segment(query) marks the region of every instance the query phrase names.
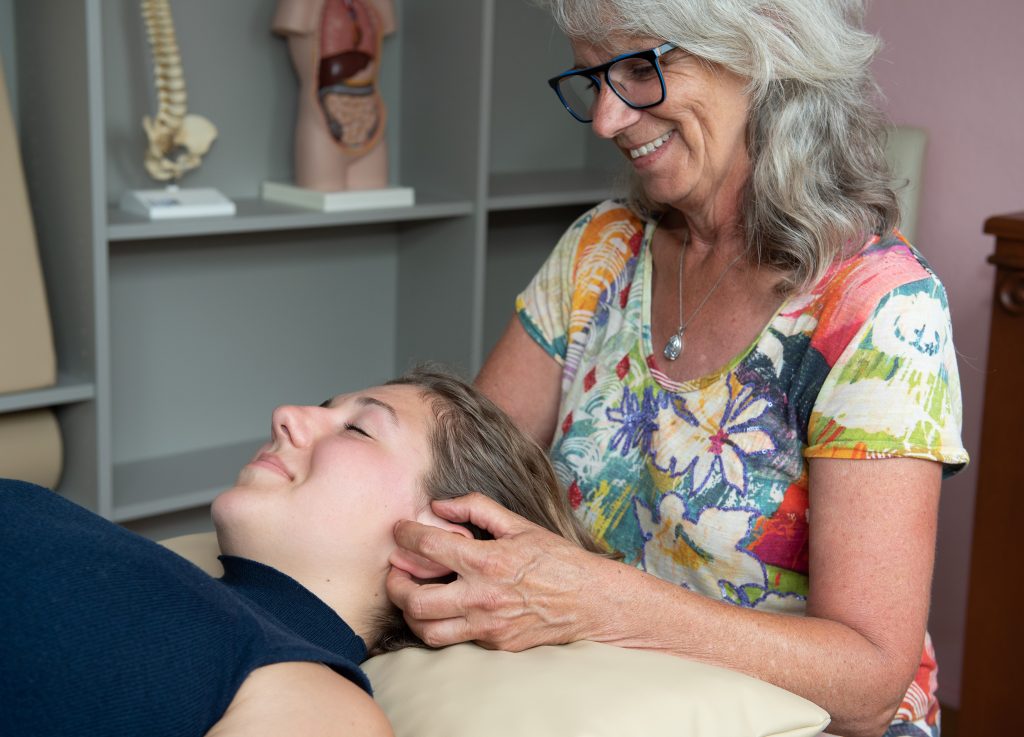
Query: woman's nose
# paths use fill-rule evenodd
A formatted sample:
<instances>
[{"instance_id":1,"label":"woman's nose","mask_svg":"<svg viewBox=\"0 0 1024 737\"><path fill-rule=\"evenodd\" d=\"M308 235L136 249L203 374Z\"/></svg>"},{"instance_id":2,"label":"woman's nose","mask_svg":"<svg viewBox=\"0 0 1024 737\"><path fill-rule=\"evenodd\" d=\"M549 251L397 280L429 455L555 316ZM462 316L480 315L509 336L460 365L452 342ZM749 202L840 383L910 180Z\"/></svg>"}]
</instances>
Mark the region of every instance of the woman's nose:
<instances>
[{"instance_id":1,"label":"woman's nose","mask_svg":"<svg viewBox=\"0 0 1024 737\"><path fill-rule=\"evenodd\" d=\"M592 107L592 128L595 134L603 138L613 138L638 119L641 112L626 105L618 95L611 88L606 81L601 87Z\"/></svg>"},{"instance_id":2,"label":"woman's nose","mask_svg":"<svg viewBox=\"0 0 1024 737\"><path fill-rule=\"evenodd\" d=\"M289 444L296 447L303 447L309 444L313 436L313 426L310 412L318 408L287 405L276 408L272 414L272 437L275 441Z\"/></svg>"}]
</instances>

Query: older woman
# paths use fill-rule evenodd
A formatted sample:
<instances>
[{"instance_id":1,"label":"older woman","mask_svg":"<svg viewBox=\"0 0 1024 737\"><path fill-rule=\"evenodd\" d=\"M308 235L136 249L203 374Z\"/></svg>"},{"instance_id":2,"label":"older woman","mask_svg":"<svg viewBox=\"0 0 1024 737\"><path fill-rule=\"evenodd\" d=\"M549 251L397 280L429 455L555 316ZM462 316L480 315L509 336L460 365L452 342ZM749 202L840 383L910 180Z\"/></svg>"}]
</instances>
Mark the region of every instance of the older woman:
<instances>
[{"instance_id":1,"label":"older woman","mask_svg":"<svg viewBox=\"0 0 1024 737\"><path fill-rule=\"evenodd\" d=\"M632 171L633 190L627 202L604 202L574 222L516 304L516 315L478 377L479 385L550 451L576 515L622 562L586 554L474 496L433 506L451 521L471 520L495 534L495 541L470 541L405 521L395 528L400 546L458 571L458 581L424 586L393 569L388 591L418 635L436 645L471 639L505 650L587 639L668 652L743 671L803 695L831 712L834 731L846 735L937 735L936 667L926 629L941 477L968 461L960 441L960 395L945 293L926 263L895 227L899 214L883 156L884 130L867 67L878 42L860 29L862 6L855 0L547 0L573 48L575 67L549 81L570 114L618 147Z\"/></svg>"}]
</instances>

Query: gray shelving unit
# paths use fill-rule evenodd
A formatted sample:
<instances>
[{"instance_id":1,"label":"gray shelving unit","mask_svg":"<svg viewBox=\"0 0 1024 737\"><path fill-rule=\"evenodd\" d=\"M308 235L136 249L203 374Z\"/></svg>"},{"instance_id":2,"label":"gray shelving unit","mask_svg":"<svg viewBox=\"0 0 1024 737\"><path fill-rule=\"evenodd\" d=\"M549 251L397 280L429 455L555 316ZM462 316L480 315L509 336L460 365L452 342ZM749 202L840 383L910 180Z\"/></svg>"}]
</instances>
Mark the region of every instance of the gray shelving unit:
<instances>
[{"instance_id":1,"label":"gray shelving unit","mask_svg":"<svg viewBox=\"0 0 1024 737\"><path fill-rule=\"evenodd\" d=\"M385 41L382 88L389 111L388 136L393 182L416 189L414 207L343 213L317 213L264 202L258 196L261 181L289 179L295 85L284 43L268 31L275 0L171 0L192 111L213 119L221 134L201 166L182 186L215 186L237 202L237 216L151 223L116 208L124 189L156 187L143 171L141 116L155 111L144 31L135 0L0 0L0 18L14 17L14 33L0 33L19 129L53 319L60 378L52 388L0 396L0 414L50 406L58 415L67 454L60 492L116 521L131 521L207 505L266 436L270 410L281 403L317 403L330 395L379 382L422 360L436 360L474 374L511 314L513 300L574 216L610 193L617 154L561 111L543 80L572 63L569 48L545 15L524 0L397 0L399 32Z\"/></svg>"}]
</instances>

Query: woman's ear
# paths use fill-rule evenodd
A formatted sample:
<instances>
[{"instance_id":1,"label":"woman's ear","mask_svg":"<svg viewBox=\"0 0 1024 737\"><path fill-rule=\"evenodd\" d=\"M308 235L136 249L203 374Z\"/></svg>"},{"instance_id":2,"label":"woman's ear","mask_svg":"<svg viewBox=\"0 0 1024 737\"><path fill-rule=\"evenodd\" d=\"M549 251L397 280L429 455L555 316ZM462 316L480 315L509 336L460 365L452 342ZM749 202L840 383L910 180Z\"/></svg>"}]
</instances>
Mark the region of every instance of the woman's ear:
<instances>
[{"instance_id":1,"label":"woman's ear","mask_svg":"<svg viewBox=\"0 0 1024 737\"><path fill-rule=\"evenodd\" d=\"M401 548L396 548L389 558L390 565L403 570L418 579L435 579L450 575L453 571L445 566ZM461 535L469 539L474 539L472 532L464 526L445 520L434 514L428 504L421 513L416 516L415 521L425 525L437 527L449 532Z\"/></svg>"}]
</instances>

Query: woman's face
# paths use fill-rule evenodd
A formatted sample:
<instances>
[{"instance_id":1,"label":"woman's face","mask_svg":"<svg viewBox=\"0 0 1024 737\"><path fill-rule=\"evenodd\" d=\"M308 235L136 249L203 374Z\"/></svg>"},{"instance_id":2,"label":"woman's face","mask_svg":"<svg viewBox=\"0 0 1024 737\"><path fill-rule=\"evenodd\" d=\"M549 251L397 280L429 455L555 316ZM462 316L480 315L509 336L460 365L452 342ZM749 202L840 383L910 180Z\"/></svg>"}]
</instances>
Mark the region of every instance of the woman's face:
<instances>
[{"instance_id":1,"label":"woman's face","mask_svg":"<svg viewBox=\"0 0 1024 737\"><path fill-rule=\"evenodd\" d=\"M293 574L335 570L352 571L386 571L388 555L395 549L391 530L399 519L435 520L420 481L432 464L428 437L434 421L430 402L416 386L382 386L336 397L320 406L282 406L273 412L271 439L241 471L234 487L218 497L212 510L223 552L259 560Z\"/></svg>"},{"instance_id":2,"label":"woman's face","mask_svg":"<svg viewBox=\"0 0 1024 737\"><path fill-rule=\"evenodd\" d=\"M592 127L597 135L612 140L631 163L650 199L687 212L706 211L741 189L748 178L750 166L746 149L746 131L749 101L743 78L720 67L709 65L677 48L660 57L666 88L665 100L657 106L641 110L632 109L620 100L602 78L600 93L594 107ZM581 40L572 41L576 67L583 68L601 64L618 55L653 48L665 42L662 38L614 37L598 46Z\"/></svg>"}]
</instances>

